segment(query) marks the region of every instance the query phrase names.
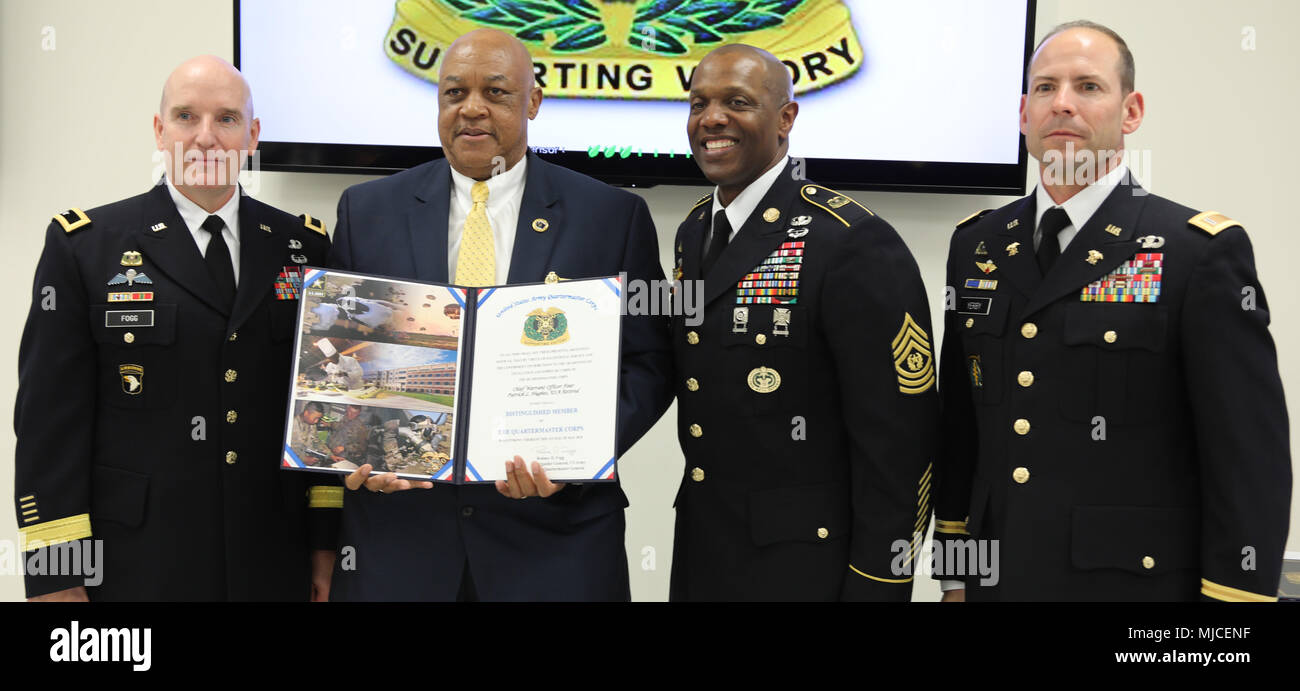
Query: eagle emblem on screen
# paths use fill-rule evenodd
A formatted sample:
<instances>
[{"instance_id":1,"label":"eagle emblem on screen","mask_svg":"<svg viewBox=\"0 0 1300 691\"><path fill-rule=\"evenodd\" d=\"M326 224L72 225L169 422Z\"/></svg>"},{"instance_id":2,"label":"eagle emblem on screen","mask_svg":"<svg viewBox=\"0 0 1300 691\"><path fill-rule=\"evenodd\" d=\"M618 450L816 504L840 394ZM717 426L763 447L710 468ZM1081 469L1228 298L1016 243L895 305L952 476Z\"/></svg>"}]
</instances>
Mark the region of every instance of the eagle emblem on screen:
<instances>
[{"instance_id":1,"label":"eagle emblem on screen","mask_svg":"<svg viewBox=\"0 0 1300 691\"><path fill-rule=\"evenodd\" d=\"M766 49L782 60L792 72L796 94L819 89L844 81L861 69L863 54L845 0L398 0L384 48L389 58L406 71L435 83L442 53L456 37L476 28L489 27L507 31L525 43L533 57L537 81L550 97L686 100L693 68L706 53L724 43L744 42Z\"/></svg>"}]
</instances>

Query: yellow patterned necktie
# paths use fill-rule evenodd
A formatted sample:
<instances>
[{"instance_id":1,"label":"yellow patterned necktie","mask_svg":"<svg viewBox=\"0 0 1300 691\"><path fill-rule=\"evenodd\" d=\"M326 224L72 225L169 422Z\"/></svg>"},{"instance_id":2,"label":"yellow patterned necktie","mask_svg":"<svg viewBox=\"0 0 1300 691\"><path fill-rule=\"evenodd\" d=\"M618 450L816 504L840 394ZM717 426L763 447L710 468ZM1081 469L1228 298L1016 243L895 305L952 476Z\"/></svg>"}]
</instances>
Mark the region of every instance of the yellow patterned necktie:
<instances>
[{"instance_id":1,"label":"yellow patterned necktie","mask_svg":"<svg viewBox=\"0 0 1300 691\"><path fill-rule=\"evenodd\" d=\"M457 258L455 284L470 287L494 286L496 277L494 239L486 211L486 206L489 190L486 182L477 181L472 186L471 193L473 204L465 222Z\"/></svg>"}]
</instances>

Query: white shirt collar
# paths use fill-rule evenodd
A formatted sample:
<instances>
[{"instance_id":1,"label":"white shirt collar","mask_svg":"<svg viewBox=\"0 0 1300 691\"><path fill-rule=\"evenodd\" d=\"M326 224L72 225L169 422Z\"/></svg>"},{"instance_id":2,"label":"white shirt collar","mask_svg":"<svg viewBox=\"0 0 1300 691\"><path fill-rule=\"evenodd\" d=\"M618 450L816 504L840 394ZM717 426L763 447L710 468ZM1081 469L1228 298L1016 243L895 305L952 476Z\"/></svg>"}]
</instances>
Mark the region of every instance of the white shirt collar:
<instances>
[{"instance_id":1,"label":"white shirt collar","mask_svg":"<svg viewBox=\"0 0 1300 691\"><path fill-rule=\"evenodd\" d=\"M178 211L192 234L196 234L209 215L216 215L222 218L226 225L226 230L232 234L234 242L238 243L238 214L241 192L237 185L230 199L220 208L211 214L196 203L184 196L172 182L169 178L165 178L170 195Z\"/></svg>"},{"instance_id":2,"label":"white shirt collar","mask_svg":"<svg viewBox=\"0 0 1300 691\"><path fill-rule=\"evenodd\" d=\"M509 203L517 197L521 198L523 187L526 180L527 154L517 164L502 173L490 176L486 181L489 191L487 203L490 210ZM449 165L453 183L453 194L462 199L467 209L472 205L472 186L477 181L464 175Z\"/></svg>"},{"instance_id":3,"label":"white shirt collar","mask_svg":"<svg viewBox=\"0 0 1300 691\"><path fill-rule=\"evenodd\" d=\"M731 240L735 236L782 172L786 169L790 157L785 156L778 163L758 177L739 194L725 208L727 219L732 229ZM719 199L719 188L715 186L711 216L715 216L718 211L724 209Z\"/></svg>"},{"instance_id":4,"label":"white shirt collar","mask_svg":"<svg viewBox=\"0 0 1300 691\"><path fill-rule=\"evenodd\" d=\"M1069 240L1088 222L1115 188L1128 175L1127 151L1121 162L1101 178L1078 192L1059 206L1065 210L1074 232L1068 233ZM1057 205L1041 183L1036 187L1036 201L1035 236L1037 239L1037 229L1044 214L1051 208ZM1063 239L1062 250L1068 243L1068 239Z\"/></svg>"}]
</instances>

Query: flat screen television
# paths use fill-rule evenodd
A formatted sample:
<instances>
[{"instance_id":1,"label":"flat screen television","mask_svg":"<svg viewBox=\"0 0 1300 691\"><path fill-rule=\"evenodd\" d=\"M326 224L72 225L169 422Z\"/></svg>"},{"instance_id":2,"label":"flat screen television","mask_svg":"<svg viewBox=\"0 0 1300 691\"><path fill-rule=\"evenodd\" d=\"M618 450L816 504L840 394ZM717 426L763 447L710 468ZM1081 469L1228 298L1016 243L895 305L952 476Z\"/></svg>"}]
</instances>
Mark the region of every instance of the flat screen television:
<instances>
[{"instance_id":1,"label":"flat screen television","mask_svg":"<svg viewBox=\"0 0 1300 691\"><path fill-rule=\"evenodd\" d=\"M521 38L533 56L535 74L545 96L539 115L529 126L529 147L548 160L616 185L707 184L691 158L685 130L690 72L704 54L723 43L748 43L770 50L790 68L800 109L791 137L790 155L804 159L807 176L833 188L1022 195L1027 157L1017 123L1024 68L1032 47L1035 0L924 0L484 0L235 0L235 61L253 87L256 113L262 122L260 164L263 170L365 173L392 173L440 156L436 126L438 65L451 40L474 27L495 27Z\"/></svg>"}]
</instances>

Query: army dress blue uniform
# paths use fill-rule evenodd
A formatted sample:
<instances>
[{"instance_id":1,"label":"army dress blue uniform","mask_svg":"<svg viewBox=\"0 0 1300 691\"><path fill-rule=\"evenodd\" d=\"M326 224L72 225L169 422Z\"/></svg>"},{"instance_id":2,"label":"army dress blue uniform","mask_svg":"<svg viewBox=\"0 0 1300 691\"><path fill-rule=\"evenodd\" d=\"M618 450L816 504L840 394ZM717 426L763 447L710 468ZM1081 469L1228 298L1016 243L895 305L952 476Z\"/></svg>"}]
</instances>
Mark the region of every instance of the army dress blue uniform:
<instances>
[{"instance_id":1,"label":"army dress blue uniform","mask_svg":"<svg viewBox=\"0 0 1300 691\"><path fill-rule=\"evenodd\" d=\"M699 201L679 228L675 240L677 276L688 282L704 279L703 323L692 327L682 315L673 318L679 436L686 463L675 505L677 511L670 594L671 600L909 600L917 553L930 517L930 466L938 413L928 305L917 266L902 240L887 222L843 194L797 179L788 163L707 274L701 276L703 248L711 227L709 196Z\"/></svg>"},{"instance_id":2,"label":"army dress blue uniform","mask_svg":"<svg viewBox=\"0 0 1300 691\"><path fill-rule=\"evenodd\" d=\"M936 534L945 555L956 555L967 540L999 540L998 577L983 583L966 569L967 600L1267 600L1275 597L1288 524L1291 479L1287 418L1265 297L1255 272L1251 245L1241 224L1214 212L1201 213L1148 193L1127 178L1113 189L1044 275L1035 260L1033 239L1037 204L1034 195L963 221L952 236L946 279L955 292L947 314L940 370L945 444L937 470ZM939 569L945 579L964 575Z\"/></svg>"},{"instance_id":3,"label":"army dress blue uniform","mask_svg":"<svg viewBox=\"0 0 1300 691\"><path fill-rule=\"evenodd\" d=\"M337 516L340 487L309 490L308 474L291 474L278 469L285 422L301 264L324 261L330 244L322 224L307 217L297 218L244 195L239 201L240 273L233 307L223 303L201 253L162 181L148 193L84 212L74 209L56 217L47 230L19 355L20 382L15 413L17 439L15 489L19 528L26 546L50 544L27 554L37 560L73 541L103 540L102 583L87 590L91 600L307 600L310 591L308 501L313 502L319 544L329 547ZM27 573L28 597L82 585L85 579L75 574Z\"/></svg>"}]
</instances>

